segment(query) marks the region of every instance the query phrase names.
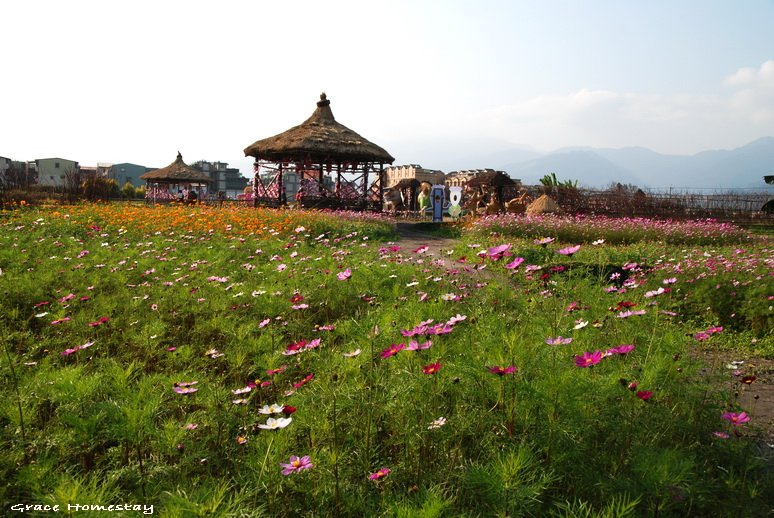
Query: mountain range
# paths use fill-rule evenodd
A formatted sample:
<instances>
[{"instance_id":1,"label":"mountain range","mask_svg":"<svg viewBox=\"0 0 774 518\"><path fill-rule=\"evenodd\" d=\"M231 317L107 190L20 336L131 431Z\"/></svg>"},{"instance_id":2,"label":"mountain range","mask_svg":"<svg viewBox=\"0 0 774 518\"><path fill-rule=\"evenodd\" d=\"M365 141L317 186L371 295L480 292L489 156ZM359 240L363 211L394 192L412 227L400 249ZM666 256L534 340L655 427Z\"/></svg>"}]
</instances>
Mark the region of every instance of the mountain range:
<instances>
[{"instance_id":1,"label":"mountain range","mask_svg":"<svg viewBox=\"0 0 774 518\"><path fill-rule=\"evenodd\" d=\"M491 168L504 171L526 184L537 184L544 175L555 172L560 181L577 180L580 187L605 188L616 182L654 189L759 189L763 191L771 189L763 180L764 175L774 175L774 137L766 136L735 149L705 151L692 155L665 155L643 147L630 147L617 149L582 147L561 148L548 154L522 148L506 147L503 142L489 141L451 143L447 141L412 143L395 143L398 157L414 156L408 163L419 163L425 167L445 171L480 168ZM395 165L407 163L396 160Z\"/></svg>"}]
</instances>

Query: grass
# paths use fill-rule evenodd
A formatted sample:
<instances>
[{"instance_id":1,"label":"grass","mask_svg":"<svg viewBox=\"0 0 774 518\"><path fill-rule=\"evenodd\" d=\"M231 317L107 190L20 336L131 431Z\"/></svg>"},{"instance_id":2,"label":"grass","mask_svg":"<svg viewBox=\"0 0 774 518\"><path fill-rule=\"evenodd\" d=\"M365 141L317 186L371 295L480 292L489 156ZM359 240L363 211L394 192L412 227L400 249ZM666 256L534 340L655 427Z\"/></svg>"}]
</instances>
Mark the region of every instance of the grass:
<instances>
[{"instance_id":1,"label":"grass","mask_svg":"<svg viewBox=\"0 0 774 518\"><path fill-rule=\"evenodd\" d=\"M770 473L753 444L762 426L755 419L735 426L721 416L746 410L713 387L730 375L724 366L704 366L693 353L716 344L731 348L744 344L764 356L772 356L769 242L730 228L713 237L673 226L623 236L620 223L597 224L592 235L572 221L524 231L505 226L458 229L457 246L441 258L398 248L389 219L353 214L289 211L83 205L5 213L0 225L0 288L3 294L0 328L4 349L0 382L6 397L0 405L2 500L43 505L152 503L161 516L493 516L721 516L765 514L772 497ZM591 367L577 367L580 356L632 344L630 352L593 359ZM293 456L310 456L312 467L284 477L280 469ZM270 417L288 425L274 430L264 429ZM545 340L562 335L572 342L549 346ZM543 247L533 241L538 237L557 238ZM557 252L583 242L572 256ZM432 346L412 352L412 341Z\"/></svg>"}]
</instances>

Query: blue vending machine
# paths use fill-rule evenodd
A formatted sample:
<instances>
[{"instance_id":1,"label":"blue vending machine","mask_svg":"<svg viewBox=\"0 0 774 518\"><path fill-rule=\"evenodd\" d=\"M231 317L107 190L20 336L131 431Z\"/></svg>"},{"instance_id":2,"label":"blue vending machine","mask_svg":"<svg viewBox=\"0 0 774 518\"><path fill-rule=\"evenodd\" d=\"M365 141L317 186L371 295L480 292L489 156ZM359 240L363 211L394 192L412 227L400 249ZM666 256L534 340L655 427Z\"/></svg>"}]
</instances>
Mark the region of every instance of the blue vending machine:
<instances>
[{"instance_id":1,"label":"blue vending machine","mask_svg":"<svg viewBox=\"0 0 774 518\"><path fill-rule=\"evenodd\" d=\"M443 222L443 216L445 200L445 185L433 185L431 192L431 200L433 212L433 222Z\"/></svg>"}]
</instances>

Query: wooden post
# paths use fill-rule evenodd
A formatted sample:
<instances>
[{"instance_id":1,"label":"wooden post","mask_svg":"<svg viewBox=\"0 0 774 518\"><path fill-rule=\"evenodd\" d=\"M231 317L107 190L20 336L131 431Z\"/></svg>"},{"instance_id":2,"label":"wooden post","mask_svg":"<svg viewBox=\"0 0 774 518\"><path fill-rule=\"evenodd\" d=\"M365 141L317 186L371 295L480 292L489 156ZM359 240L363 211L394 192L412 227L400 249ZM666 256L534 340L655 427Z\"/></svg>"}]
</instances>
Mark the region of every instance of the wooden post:
<instances>
[{"instance_id":1,"label":"wooden post","mask_svg":"<svg viewBox=\"0 0 774 518\"><path fill-rule=\"evenodd\" d=\"M384 163L380 162L379 175L379 199L377 203L378 211L381 212L383 207L383 202L382 204L383 197L384 183L383 164Z\"/></svg>"},{"instance_id":2,"label":"wooden post","mask_svg":"<svg viewBox=\"0 0 774 518\"><path fill-rule=\"evenodd\" d=\"M281 163L279 164L278 179L278 196L277 200L280 207L284 204L282 202L283 180L283 164Z\"/></svg>"}]
</instances>

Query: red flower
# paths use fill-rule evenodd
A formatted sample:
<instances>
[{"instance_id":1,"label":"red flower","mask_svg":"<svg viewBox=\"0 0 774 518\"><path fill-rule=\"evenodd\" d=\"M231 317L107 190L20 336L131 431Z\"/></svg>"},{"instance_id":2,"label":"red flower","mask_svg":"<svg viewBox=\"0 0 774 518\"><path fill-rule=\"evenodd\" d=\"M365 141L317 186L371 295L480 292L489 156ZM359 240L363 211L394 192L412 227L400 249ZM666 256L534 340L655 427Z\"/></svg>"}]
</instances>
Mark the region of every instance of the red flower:
<instances>
[{"instance_id":1,"label":"red flower","mask_svg":"<svg viewBox=\"0 0 774 518\"><path fill-rule=\"evenodd\" d=\"M441 366L440 362L436 362L425 366L423 367L422 372L425 374L435 374L440 370Z\"/></svg>"},{"instance_id":2,"label":"red flower","mask_svg":"<svg viewBox=\"0 0 774 518\"><path fill-rule=\"evenodd\" d=\"M313 379L314 375L313 373L309 374L305 378L300 381L293 384L293 388L297 389L301 387Z\"/></svg>"},{"instance_id":3,"label":"red flower","mask_svg":"<svg viewBox=\"0 0 774 518\"><path fill-rule=\"evenodd\" d=\"M646 401L652 398L654 392L650 391L638 391L636 394L637 397L644 401Z\"/></svg>"},{"instance_id":4,"label":"red flower","mask_svg":"<svg viewBox=\"0 0 774 518\"><path fill-rule=\"evenodd\" d=\"M287 416L289 416L296 412L297 408L293 406L287 405L286 404L283 408L282 413Z\"/></svg>"}]
</instances>

